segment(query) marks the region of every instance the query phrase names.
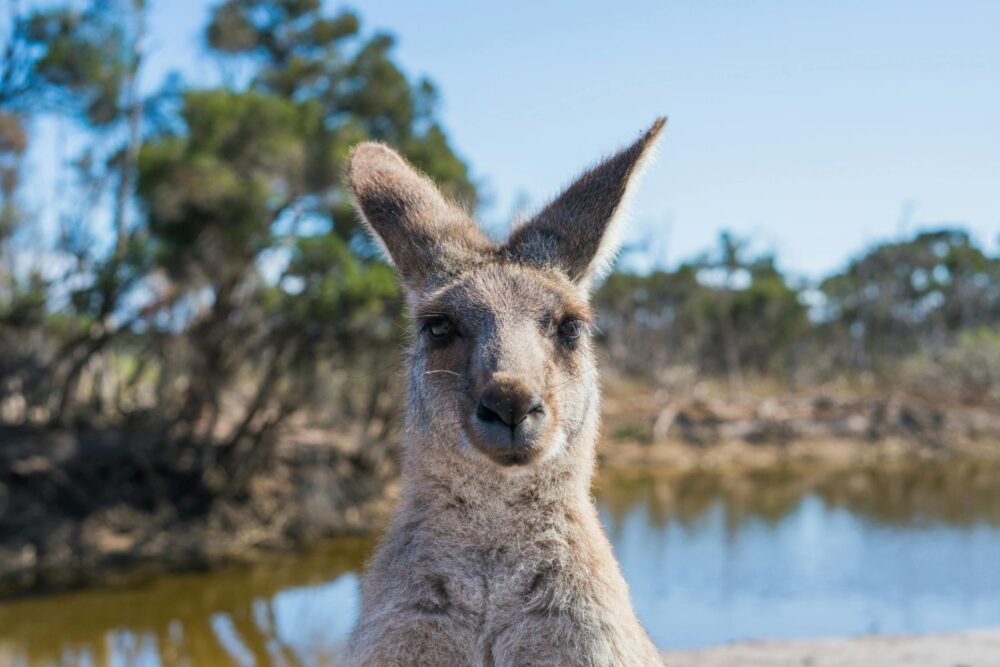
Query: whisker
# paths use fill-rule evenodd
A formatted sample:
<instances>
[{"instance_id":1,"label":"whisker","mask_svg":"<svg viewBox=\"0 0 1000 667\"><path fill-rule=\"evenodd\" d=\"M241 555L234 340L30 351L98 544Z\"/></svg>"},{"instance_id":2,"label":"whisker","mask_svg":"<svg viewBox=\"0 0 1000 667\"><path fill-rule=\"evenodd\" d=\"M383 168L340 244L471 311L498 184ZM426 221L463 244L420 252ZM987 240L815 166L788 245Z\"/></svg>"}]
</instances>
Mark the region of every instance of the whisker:
<instances>
[{"instance_id":1,"label":"whisker","mask_svg":"<svg viewBox=\"0 0 1000 667\"><path fill-rule=\"evenodd\" d=\"M549 388L550 392L557 392L585 376L586 373L596 371L596 367L585 369L569 377L564 381Z\"/></svg>"},{"instance_id":2,"label":"whisker","mask_svg":"<svg viewBox=\"0 0 1000 667\"><path fill-rule=\"evenodd\" d=\"M444 369L437 369L435 370L425 371L425 375L431 374L442 373L449 374L457 377L461 377L459 373L452 371Z\"/></svg>"}]
</instances>

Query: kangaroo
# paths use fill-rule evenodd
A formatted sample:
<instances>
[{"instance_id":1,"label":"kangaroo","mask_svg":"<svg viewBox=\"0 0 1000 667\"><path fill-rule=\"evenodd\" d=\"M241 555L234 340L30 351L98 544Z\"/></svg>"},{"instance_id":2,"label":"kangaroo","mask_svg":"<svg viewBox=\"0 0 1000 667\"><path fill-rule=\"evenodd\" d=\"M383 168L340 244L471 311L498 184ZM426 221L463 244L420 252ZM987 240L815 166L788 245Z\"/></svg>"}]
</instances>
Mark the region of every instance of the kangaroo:
<instances>
[{"instance_id":1,"label":"kangaroo","mask_svg":"<svg viewBox=\"0 0 1000 667\"><path fill-rule=\"evenodd\" d=\"M503 244L490 240L463 209L446 200L433 184L388 147L378 143L360 143L349 157L348 180L359 212L399 275L414 326L407 359L409 384L403 432L403 495L397 517L371 560L362 581L360 617L348 645L349 664L360 666L520 667L661 665L659 654L634 614L626 585L599 520L590 492L598 433L600 394L591 334L590 284L612 261L630 193L666 122L661 117L634 143L587 171L535 216L516 226Z\"/></svg>"}]
</instances>

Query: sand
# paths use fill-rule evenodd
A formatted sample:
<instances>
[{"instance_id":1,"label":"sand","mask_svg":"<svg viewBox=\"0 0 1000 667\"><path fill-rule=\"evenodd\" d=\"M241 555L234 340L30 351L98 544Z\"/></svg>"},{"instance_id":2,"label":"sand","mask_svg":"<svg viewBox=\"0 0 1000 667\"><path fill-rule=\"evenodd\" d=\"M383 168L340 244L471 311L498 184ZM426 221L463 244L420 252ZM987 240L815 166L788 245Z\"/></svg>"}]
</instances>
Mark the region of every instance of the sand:
<instances>
[{"instance_id":1,"label":"sand","mask_svg":"<svg viewBox=\"0 0 1000 667\"><path fill-rule=\"evenodd\" d=\"M754 642L687 652L669 652L665 654L667 667L784 667L788 666L821 667L1000 667L1000 629L944 635L933 635L910 637L866 637L847 639L777 641Z\"/></svg>"}]
</instances>

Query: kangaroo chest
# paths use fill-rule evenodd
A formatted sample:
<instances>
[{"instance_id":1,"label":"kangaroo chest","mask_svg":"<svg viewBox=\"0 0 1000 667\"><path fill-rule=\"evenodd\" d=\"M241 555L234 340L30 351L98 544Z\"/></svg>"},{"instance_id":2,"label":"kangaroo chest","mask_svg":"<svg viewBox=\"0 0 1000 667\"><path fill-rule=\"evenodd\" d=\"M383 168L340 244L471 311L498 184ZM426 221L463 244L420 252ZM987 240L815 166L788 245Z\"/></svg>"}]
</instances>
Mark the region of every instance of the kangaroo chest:
<instances>
[{"instance_id":1,"label":"kangaroo chest","mask_svg":"<svg viewBox=\"0 0 1000 667\"><path fill-rule=\"evenodd\" d=\"M409 576L415 578L416 608L435 613L446 613L459 616L468 615L485 621L496 616L516 615L530 607L542 586L553 584L550 567L532 558L518 559L517 554L506 550L487 550L482 552L466 549L448 554L437 553L423 561L419 569L410 571Z\"/></svg>"},{"instance_id":2,"label":"kangaroo chest","mask_svg":"<svg viewBox=\"0 0 1000 667\"><path fill-rule=\"evenodd\" d=\"M413 551L409 563L400 574L411 579L413 586L409 592L415 596L413 603L420 610L460 617L482 626L535 612L543 612L549 601L556 597L564 577L571 576L569 561L574 540L566 535L565 526L558 526L547 517L520 517L516 522L498 513L493 520L456 522L449 520L464 517L441 515L421 537L410 544Z\"/></svg>"}]
</instances>

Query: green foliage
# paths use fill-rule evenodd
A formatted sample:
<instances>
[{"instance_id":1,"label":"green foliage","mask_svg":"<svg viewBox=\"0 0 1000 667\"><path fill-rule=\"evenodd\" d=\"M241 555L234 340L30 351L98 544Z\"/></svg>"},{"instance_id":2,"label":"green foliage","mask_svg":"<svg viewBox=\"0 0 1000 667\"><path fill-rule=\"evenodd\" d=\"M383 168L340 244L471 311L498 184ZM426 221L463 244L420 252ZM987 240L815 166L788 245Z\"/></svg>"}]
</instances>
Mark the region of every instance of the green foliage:
<instances>
[{"instance_id":1,"label":"green foliage","mask_svg":"<svg viewBox=\"0 0 1000 667\"><path fill-rule=\"evenodd\" d=\"M52 7L35 12L27 22L27 36L29 43L42 49L43 53L34 64L35 91L62 96L56 103L69 103L81 111L87 122L96 127L106 126L118 118L123 81L132 64L128 55L128 36L120 15L125 9L122 2L107 1L89 3L82 12L72 7Z\"/></svg>"},{"instance_id":2,"label":"green foliage","mask_svg":"<svg viewBox=\"0 0 1000 667\"><path fill-rule=\"evenodd\" d=\"M655 378L674 365L691 365L704 374L726 374L732 384L739 385L743 372L793 378L805 373L808 379L817 379L846 370L873 370L890 380L904 361L915 369L919 359L931 360L936 373L962 379L961 387L984 387L988 385L972 379L974 363L962 371L964 360L974 359L968 331L996 330L1000 322L1000 258L990 256L962 229L946 228L922 232L909 239L877 245L849 263L844 271L821 279L812 295L812 316L805 306L805 293L778 270L771 256L748 257L746 241L724 233L715 249L672 272L656 271L646 275L613 274L595 296L613 361L629 373ZM952 394L970 394L955 384ZM981 360L981 368L992 368L987 358Z\"/></svg>"},{"instance_id":3,"label":"green foliage","mask_svg":"<svg viewBox=\"0 0 1000 667\"><path fill-rule=\"evenodd\" d=\"M286 327L294 331L303 331L311 340L324 341L336 347L336 354L345 357L369 349L397 347L399 340L398 335L402 328L402 297L393 270L385 264L365 261L357 257L340 238L333 234L300 239L297 243L286 273L285 281L295 287L290 294L283 294L277 303L286 319Z\"/></svg>"},{"instance_id":4,"label":"green foliage","mask_svg":"<svg viewBox=\"0 0 1000 667\"><path fill-rule=\"evenodd\" d=\"M908 388L937 402L959 400L972 403L1000 403L1000 326L985 326L960 333L956 342L938 350L923 350L907 358L902 365L902 377Z\"/></svg>"},{"instance_id":5,"label":"green foliage","mask_svg":"<svg viewBox=\"0 0 1000 667\"><path fill-rule=\"evenodd\" d=\"M651 427L648 423L639 423L632 422L623 424L615 428L612 436L615 440L639 442L647 445L653 441L653 435Z\"/></svg>"},{"instance_id":6,"label":"green foliage","mask_svg":"<svg viewBox=\"0 0 1000 667\"><path fill-rule=\"evenodd\" d=\"M693 364L703 373L738 373L751 369L763 374L784 374L791 370L792 352L800 336L807 331L809 324L799 291L790 285L769 256L745 258L746 242L723 233L716 251L670 272L659 270L646 275L613 273L594 297L608 345L616 362L634 374L654 376L672 365Z\"/></svg>"},{"instance_id":7,"label":"green foliage","mask_svg":"<svg viewBox=\"0 0 1000 667\"><path fill-rule=\"evenodd\" d=\"M210 46L228 57L247 59L257 67L250 87L311 107L314 133L309 144L316 158L310 163L311 189L320 190L334 185L340 178L340 168L346 147L368 137L396 145L402 153L437 181L448 194L474 208L476 204L475 186L470 180L467 166L454 154L441 127L435 122L436 88L424 78L412 83L391 56L395 39L383 32L365 38L358 16L346 10L330 16L325 15L320 2L309 0L227 0L216 8L207 31ZM353 216L334 216L338 232L347 239L358 231ZM334 205L332 212L343 212Z\"/></svg>"},{"instance_id":8,"label":"green foliage","mask_svg":"<svg viewBox=\"0 0 1000 667\"><path fill-rule=\"evenodd\" d=\"M7 328L17 331L29 331L33 328L43 326L46 322L46 308L48 293L48 286L45 280L37 273L33 273L25 280L15 282L6 299L0 305L0 324L3 328Z\"/></svg>"},{"instance_id":9,"label":"green foliage","mask_svg":"<svg viewBox=\"0 0 1000 667\"><path fill-rule=\"evenodd\" d=\"M913 351L923 343L947 341L960 331L1000 321L1000 259L988 257L962 229L945 229L921 233L909 240L878 245L850 263L845 271L822 281L820 287L827 300L827 322L842 337L848 337L855 365L867 368L874 367L877 359L891 360Z\"/></svg>"},{"instance_id":10,"label":"green foliage","mask_svg":"<svg viewBox=\"0 0 1000 667\"><path fill-rule=\"evenodd\" d=\"M724 298L722 304L730 309L730 315L736 332L740 358L745 367L763 373L788 371L791 363L791 355L799 338L808 328L807 314L798 290L789 285L786 278L777 270L771 259L756 261L750 268L751 281L745 288L734 290L727 304ZM715 321L720 321L726 314L718 312L719 303L707 303L708 312L715 312Z\"/></svg>"},{"instance_id":11,"label":"green foliage","mask_svg":"<svg viewBox=\"0 0 1000 667\"><path fill-rule=\"evenodd\" d=\"M217 281L236 278L272 240L271 226L292 197L303 191L306 162L300 110L287 101L257 92L237 93L223 90L189 91L182 99L186 133L156 137L145 143L139 157L138 193L146 205L148 232L159 259L175 277L198 275Z\"/></svg>"},{"instance_id":12,"label":"green foliage","mask_svg":"<svg viewBox=\"0 0 1000 667\"><path fill-rule=\"evenodd\" d=\"M612 273L593 297L599 316L605 342L614 363L630 374L647 377L673 365L691 362L697 356L698 342L703 336L704 321L701 317L699 304L704 288L697 280L697 271L693 265L686 264L671 272L658 270L646 275Z\"/></svg>"}]
</instances>

